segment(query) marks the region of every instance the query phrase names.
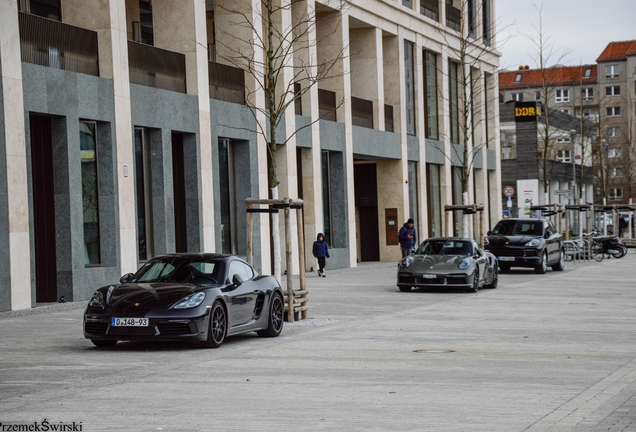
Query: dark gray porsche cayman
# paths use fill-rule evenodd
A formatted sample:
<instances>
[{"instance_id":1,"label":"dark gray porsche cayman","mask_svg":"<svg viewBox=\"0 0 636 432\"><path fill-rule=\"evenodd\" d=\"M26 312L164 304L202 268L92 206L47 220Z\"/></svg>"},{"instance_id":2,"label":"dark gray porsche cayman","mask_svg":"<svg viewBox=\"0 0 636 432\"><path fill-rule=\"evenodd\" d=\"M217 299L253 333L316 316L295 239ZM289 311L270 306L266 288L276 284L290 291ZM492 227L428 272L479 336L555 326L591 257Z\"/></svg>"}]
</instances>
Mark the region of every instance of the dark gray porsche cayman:
<instances>
[{"instance_id":1,"label":"dark gray porsche cayman","mask_svg":"<svg viewBox=\"0 0 636 432\"><path fill-rule=\"evenodd\" d=\"M117 284L100 288L94 293L86 308L84 316L84 335L99 347L113 346L120 340L173 340L197 342L206 347L216 348L220 346L227 336L256 331L259 336L274 337L281 333L283 326L284 303L282 289L273 276L261 276L246 262L234 256L214 254L170 254L156 257L143 264L136 273L124 275Z\"/></svg>"},{"instance_id":2,"label":"dark gray porsche cayman","mask_svg":"<svg viewBox=\"0 0 636 432\"><path fill-rule=\"evenodd\" d=\"M430 238L423 242L414 253L402 259L398 264L397 285L401 291L410 291L414 287L434 287L463 288L471 292L477 292L480 287L496 288L498 283L498 267L496 259L492 254L481 249L474 240L467 238L459 238L448 237L444 238Z\"/></svg>"}]
</instances>

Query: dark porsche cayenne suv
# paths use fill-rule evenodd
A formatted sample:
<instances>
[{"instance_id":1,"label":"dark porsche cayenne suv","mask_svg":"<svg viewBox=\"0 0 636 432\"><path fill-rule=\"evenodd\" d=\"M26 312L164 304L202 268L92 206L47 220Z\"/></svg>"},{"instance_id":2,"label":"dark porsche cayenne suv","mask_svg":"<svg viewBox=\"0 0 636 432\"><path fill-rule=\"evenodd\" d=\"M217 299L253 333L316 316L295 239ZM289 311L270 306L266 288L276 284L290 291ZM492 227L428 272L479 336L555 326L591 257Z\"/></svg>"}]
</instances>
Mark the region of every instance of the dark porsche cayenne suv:
<instances>
[{"instance_id":1,"label":"dark porsche cayenne suv","mask_svg":"<svg viewBox=\"0 0 636 432\"><path fill-rule=\"evenodd\" d=\"M484 244L486 250L490 251L497 259L501 270L506 271L513 267L525 267L534 268L536 273L543 274L547 271L547 267L551 266L554 271L562 271L564 267L564 256L562 238L550 221L535 219L510 218L499 221L492 231L489 231Z\"/></svg>"}]
</instances>

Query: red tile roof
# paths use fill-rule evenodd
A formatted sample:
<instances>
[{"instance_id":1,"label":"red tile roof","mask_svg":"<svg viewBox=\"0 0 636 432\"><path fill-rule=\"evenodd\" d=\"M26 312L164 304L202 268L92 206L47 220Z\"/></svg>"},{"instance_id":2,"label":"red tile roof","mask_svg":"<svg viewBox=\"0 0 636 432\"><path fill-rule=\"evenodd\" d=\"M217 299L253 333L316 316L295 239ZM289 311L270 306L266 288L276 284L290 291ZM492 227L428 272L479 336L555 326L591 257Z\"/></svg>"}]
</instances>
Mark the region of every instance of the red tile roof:
<instances>
[{"instance_id":1,"label":"red tile roof","mask_svg":"<svg viewBox=\"0 0 636 432\"><path fill-rule=\"evenodd\" d=\"M545 78L549 86L560 85L572 85L579 84L582 80L583 84L596 83L597 77L597 65L582 65L578 66L573 66L545 68ZM499 89L509 89L535 87L539 87L543 85L542 73L540 69L526 69L519 70L499 72ZM589 78L584 77L586 69L592 69ZM516 82L517 75L521 75L521 80Z\"/></svg>"},{"instance_id":2,"label":"red tile roof","mask_svg":"<svg viewBox=\"0 0 636 432\"><path fill-rule=\"evenodd\" d=\"M613 42L609 43L605 49L596 61L599 62L603 62L621 60L625 60L627 56L636 55L636 39L631 41Z\"/></svg>"}]
</instances>

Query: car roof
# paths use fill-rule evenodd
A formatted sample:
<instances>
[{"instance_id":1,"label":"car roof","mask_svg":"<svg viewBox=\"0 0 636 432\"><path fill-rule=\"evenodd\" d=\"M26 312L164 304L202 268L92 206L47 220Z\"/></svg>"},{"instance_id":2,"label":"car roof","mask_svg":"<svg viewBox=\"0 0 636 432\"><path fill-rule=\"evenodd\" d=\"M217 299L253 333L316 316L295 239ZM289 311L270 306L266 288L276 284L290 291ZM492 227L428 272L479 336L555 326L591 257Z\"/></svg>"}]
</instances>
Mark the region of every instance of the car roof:
<instances>
[{"instance_id":1,"label":"car roof","mask_svg":"<svg viewBox=\"0 0 636 432\"><path fill-rule=\"evenodd\" d=\"M155 256L152 258L165 258L169 257L180 258L190 258L211 259L222 259L234 257L240 259L240 258L230 254L206 253L173 253L171 254L164 254Z\"/></svg>"},{"instance_id":2,"label":"car roof","mask_svg":"<svg viewBox=\"0 0 636 432\"><path fill-rule=\"evenodd\" d=\"M455 237L432 237L425 240L444 240L463 241L475 241L475 240L471 238Z\"/></svg>"}]
</instances>

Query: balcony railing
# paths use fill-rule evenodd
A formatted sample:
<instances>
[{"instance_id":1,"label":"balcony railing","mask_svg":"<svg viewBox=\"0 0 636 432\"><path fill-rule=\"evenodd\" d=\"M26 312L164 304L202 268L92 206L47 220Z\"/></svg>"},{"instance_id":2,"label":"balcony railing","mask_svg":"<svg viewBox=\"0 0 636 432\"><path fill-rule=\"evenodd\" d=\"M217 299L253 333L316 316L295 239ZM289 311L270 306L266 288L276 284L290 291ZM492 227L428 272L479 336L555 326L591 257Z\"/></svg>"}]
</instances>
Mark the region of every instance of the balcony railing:
<instances>
[{"instance_id":1,"label":"balcony railing","mask_svg":"<svg viewBox=\"0 0 636 432\"><path fill-rule=\"evenodd\" d=\"M355 97L351 97L352 117L352 124L357 126L369 128L373 129L374 125L373 120L373 102L363 99Z\"/></svg>"},{"instance_id":2,"label":"balcony railing","mask_svg":"<svg viewBox=\"0 0 636 432\"><path fill-rule=\"evenodd\" d=\"M337 107L336 97L336 93L328 90L318 89L319 111L320 119L324 120L337 121L336 113Z\"/></svg>"},{"instance_id":3,"label":"balcony railing","mask_svg":"<svg viewBox=\"0 0 636 432\"><path fill-rule=\"evenodd\" d=\"M186 76L185 55L129 40L128 43L128 51L130 83L159 88L166 90L184 93L186 92Z\"/></svg>"},{"instance_id":4,"label":"balcony railing","mask_svg":"<svg viewBox=\"0 0 636 432\"><path fill-rule=\"evenodd\" d=\"M390 132L394 132L394 119L393 106L391 105L385 105L384 107L385 127L385 131Z\"/></svg>"},{"instance_id":5,"label":"balcony railing","mask_svg":"<svg viewBox=\"0 0 636 432\"><path fill-rule=\"evenodd\" d=\"M446 26L453 29L457 31L461 31L461 11L450 3L446 3Z\"/></svg>"},{"instance_id":6,"label":"balcony railing","mask_svg":"<svg viewBox=\"0 0 636 432\"><path fill-rule=\"evenodd\" d=\"M436 21L439 21L439 5L438 0L421 0L420 5L420 13Z\"/></svg>"},{"instance_id":7,"label":"balcony railing","mask_svg":"<svg viewBox=\"0 0 636 432\"><path fill-rule=\"evenodd\" d=\"M30 63L80 73L99 76L98 54L98 36L96 32L23 12L19 12L19 28L21 48L21 58L22 62Z\"/></svg>"},{"instance_id":8,"label":"balcony railing","mask_svg":"<svg viewBox=\"0 0 636 432\"><path fill-rule=\"evenodd\" d=\"M240 104L245 104L245 73L243 69L238 68L214 62L209 62L209 86L211 99Z\"/></svg>"}]
</instances>

